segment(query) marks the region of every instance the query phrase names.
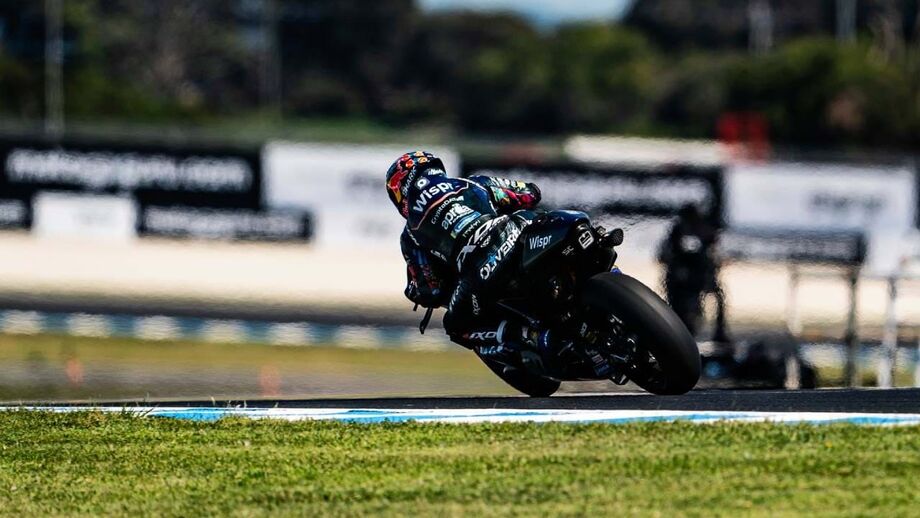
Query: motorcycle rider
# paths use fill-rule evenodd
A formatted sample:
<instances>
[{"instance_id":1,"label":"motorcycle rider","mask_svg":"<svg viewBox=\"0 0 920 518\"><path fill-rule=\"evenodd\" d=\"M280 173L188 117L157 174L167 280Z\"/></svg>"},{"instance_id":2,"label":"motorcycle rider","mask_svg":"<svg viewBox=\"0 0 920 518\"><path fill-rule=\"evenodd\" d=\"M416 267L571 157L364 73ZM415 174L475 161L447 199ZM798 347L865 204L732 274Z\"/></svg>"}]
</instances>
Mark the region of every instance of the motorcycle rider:
<instances>
[{"instance_id":1,"label":"motorcycle rider","mask_svg":"<svg viewBox=\"0 0 920 518\"><path fill-rule=\"evenodd\" d=\"M548 332L538 333L523 325L490 316L483 301L491 299L508 281L510 261L518 247L518 237L534 216L528 212L539 204L542 194L535 184L487 176L475 176L465 179L447 177L442 160L426 151L414 151L399 157L388 170L386 180L388 195L406 221L400 240L403 255L407 265L407 284L405 295L410 301L427 308L446 306L443 325L451 340L484 356L508 363L516 353L544 353L551 347Z\"/></svg>"}]
</instances>

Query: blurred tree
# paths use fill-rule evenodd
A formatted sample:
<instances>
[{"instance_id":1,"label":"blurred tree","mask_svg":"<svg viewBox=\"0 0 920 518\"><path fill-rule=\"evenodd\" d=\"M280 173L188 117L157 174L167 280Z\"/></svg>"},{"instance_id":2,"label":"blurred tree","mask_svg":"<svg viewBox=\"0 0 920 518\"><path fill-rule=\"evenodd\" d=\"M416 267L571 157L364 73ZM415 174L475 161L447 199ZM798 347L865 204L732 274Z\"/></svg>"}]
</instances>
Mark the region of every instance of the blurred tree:
<instances>
[{"instance_id":1,"label":"blurred tree","mask_svg":"<svg viewBox=\"0 0 920 518\"><path fill-rule=\"evenodd\" d=\"M42 81L43 77L44 39L43 3L26 0L6 0L0 3L0 112L12 117L23 119L39 119L43 112L43 94Z\"/></svg>"},{"instance_id":2,"label":"blurred tree","mask_svg":"<svg viewBox=\"0 0 920 518\"><path fill-rule=\"evenodd\" d=\"M727 110L732 111L756 111L765 114L770 123L773 134L788 142L825 145L835 143L906 144L917 143L916 135L909 134L909 129L915 124L912 95L904 70L873 58L871 50L862 45L841 46L831 39L808 39L791 44L768 56L734 63L727 72Z\"/></svg>"},{"instance_id":3,"label":"blurred tree","mask_svg":"<svg viewBox=\"0 0 920 518\"><path fill-rule=\"evenodd\" d=\"M727 108L727 72L749 56L724 52L718 55L701 52L685 54L671 66L662 68L656 77L660 93L654 101L654 112L651 119L657 123L662 131L671 135L687 137L706 138L713 138L717 120Z\"/></svg>"},{"instance_id":4,"label":"blurred tree","mask_svg":"<svg viewBox=\"0 0 920 518\"><path fill-rule=\"evenodd\" d=\"M21 61L13 59L0 51L0 112L21 119L38 119L43 113L42 99L42 77L37 67L30 67Z\"/></svg>"},{"instance_id":5,"label":"blurred tree","mask_svg":"<svg viewBox=\"0 0 920 518\"><path fill-rule=\"evenodd\" d=\"M458 124L465 129L477 131L516 131L520 132L549 131L554 125L547 107L546 86L548 75L545 42L539 33L522 18L506 14L489 14L462 12L423 19L407 46L405 55L400 64L395 87L403 99L415 99L413 115L417 118L444 119Z\"/></svg>"},{"instance_id":6,"label":"blurred tree","mask_svg":"<svg viewBox=\"0 0 920 518\"><path fill-rule=\"evenodd\" d=\"M623 24L581 23L537 28L521 17L505 13L419 11L414 0L196 0L65 0L65 106L68 117L194 123L218 116L245 117L265 108L293 117L366 119L395 125L446 124L471 132L540 133L601 132L713 136L721 113L736 111L764 113L774 139L793 144L920 146L920 0L856 0L856 38L834 42L837 0L769 0L774 40L755 56L747 52L750 29L749 0L641 0L634 3ZM0 114L36 120L43 114L43 3L32 0L0 1Z\"/></svg>"},{"instance_id":7,"label":"blurred tree","mask_svg":"<svg viewBox=\"0 0 920 518\"><path fill-rule=\"evenodd\" d=\"M550 41L553 64L553 73L550 84L556 113L556 127L564 131L599 131L620 130L635 127L649 118L651 106L660 89L656 76L660 66L658 58L643 36L630 30L604 24L577 24L561 28Z\"/></svg>"},{"instance_id":8,"label":"blurred tree","mask_svg":"<svg viewBox=\"0 0 920 518\"><path fill-rule=\"evenodd\" d=\"M178 0L69 0L65 3L67 23L77 31L77 48L66 70L66 107L69 114L86 117L97 115L151 118L199 116L206 113L225 113L252 106L257 96L257 75L251 49L247 49L238 34L233 3L216 0L189 2Z\"/></svg>"},{"instance_id":9,"label":"blurred tree","mask_svg":"<svg viewBox=\"0 0 920 518\"><path fill-rule=\"evenodd\" d=\"M749 4L748 0L641 0L635 2L623 22L626 26L637 28L662 47L673 49L704 48L715 49L743 49L748 47L750 27ZM805 2L797 0L770 0L774 29L775 40L780 42L791 37L812 34L832 34L834 29L834 0L816 0Z\"/></svg>"},{"instance_id":10,"label":"blurred tree","mask_svg":"<svg viewBox=\"0 0 920 518\"><path fill-rule=\"evenodd\" d=\"M378 118L386 113L391 86L396 79L397 64L417 23L418 15L412 0L376 0L372 2L361 0L287 0L280 7L280 41L286 109L300 115L334 115L367 114Z\"/></svg>"}]
</instances>

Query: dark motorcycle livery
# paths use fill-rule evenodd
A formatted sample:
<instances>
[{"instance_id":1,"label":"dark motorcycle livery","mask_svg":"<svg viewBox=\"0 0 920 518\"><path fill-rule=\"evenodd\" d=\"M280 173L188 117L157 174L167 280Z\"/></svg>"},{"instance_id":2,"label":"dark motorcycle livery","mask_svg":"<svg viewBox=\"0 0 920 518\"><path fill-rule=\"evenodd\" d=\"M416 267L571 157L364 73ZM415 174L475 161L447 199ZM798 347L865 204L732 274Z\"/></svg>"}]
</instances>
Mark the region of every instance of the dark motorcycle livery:
<instances>
[{"instance_id":1,"label":"dark motorcycle livery","mask_svg":"<svg viewBox=\"0 0 920 518\"><path fill-rule=\"evenodd\" d=\"M502 299L484 302L493 313L509 320L525 323L533 329L548 330L565 345L549 354L536 355L531 351L524 351L506 362L479 356L492 371L517 390L534 397L546 397L557 391L561 381L600 380L608 379L619 385L630 381L653 394L682 394L692 389L700 378L701 364L697 344L677 315L657 294L637 280L620 272L614 265L617 257L615 248L623 242L623 230L607 231L602 227L592 225L586 213L575 211L553 211L538 215L529 213L530 224L525 227L511 258L518 270L502 291Z\"/></svg>"}]
</instances>

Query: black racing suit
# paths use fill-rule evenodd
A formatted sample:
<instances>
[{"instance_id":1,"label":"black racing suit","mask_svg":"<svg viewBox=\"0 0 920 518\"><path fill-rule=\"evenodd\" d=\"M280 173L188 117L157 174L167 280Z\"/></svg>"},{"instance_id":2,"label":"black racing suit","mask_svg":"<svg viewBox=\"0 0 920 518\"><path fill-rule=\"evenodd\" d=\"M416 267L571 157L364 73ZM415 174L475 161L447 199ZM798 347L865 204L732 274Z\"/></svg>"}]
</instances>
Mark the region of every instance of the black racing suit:
<instances>
[{"instance_id":1,"label":"black racing suit","mask_svg":"<svg viewBox=\"0 0 920 518\"><path fill-rule=\"evenodd\" d=\"M475 176L468 179L456 179L436 174L420 177L410 186L407 194L408 212L407 223L401 237L402 252L407 263L408 284L405 293L410 300L426 307L448 306L443 322L445 330L454 342L469 348L500 345L503 341L501 320L487 314L483 305L508 281L509 258L513 256L521 232L531 221L527 213L516 213L534 208L540 202L540 192L536 185L485 176Z\"/></svg>"}]
</instances>

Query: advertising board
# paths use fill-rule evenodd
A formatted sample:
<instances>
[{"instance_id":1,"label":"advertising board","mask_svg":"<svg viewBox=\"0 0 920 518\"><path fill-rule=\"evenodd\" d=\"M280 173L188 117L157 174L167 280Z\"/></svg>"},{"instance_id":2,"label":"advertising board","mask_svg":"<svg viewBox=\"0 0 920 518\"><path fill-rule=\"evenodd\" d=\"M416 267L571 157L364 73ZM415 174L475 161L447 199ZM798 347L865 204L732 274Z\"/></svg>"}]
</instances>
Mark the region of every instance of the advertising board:
<instances>
[{"instance_id":1,"label":"advertising board","mask_svg":"<svg viewBox=\"0 0 920 518\"><path fill-rule=\"evenodd\" d=\"M264 150L265 194L266 206L272 210L307 210L313 215L314 240L320 246L377 246L398 247L398 239L405 222L392 205L384 188L385 173L392 162L405 152L415 149L427 149L442 158L449 174L459 174L459 156L450 149L428 148L416 145L345 145L275 142L267 145Z\"/></svg>"}]
</instances>

